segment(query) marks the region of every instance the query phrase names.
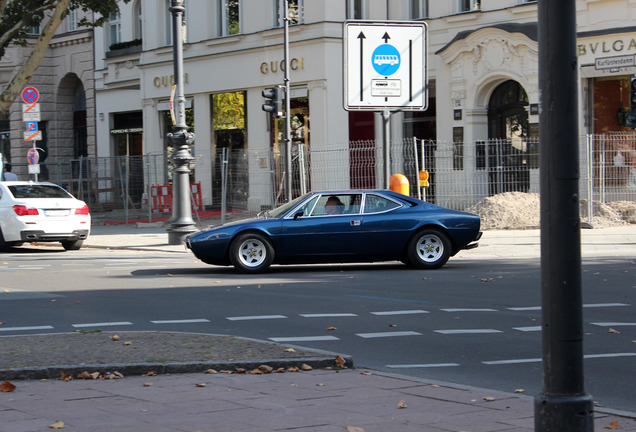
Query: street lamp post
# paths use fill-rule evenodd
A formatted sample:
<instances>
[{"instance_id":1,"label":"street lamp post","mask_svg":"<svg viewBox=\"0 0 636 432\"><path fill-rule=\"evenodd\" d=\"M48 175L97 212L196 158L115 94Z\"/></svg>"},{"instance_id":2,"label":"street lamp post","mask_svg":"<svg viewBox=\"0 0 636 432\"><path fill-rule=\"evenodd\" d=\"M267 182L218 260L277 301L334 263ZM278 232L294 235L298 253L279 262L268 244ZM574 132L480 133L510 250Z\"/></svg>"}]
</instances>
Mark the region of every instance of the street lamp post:
<instances>
[{"instance_id":1,"label":"street lamp post","mask_svg":"<svg viewBox=\"0 0 636 432\"><path fill-rule=\"evenodd\" d=\"M168 234L169 244L176 245L183 243L184 237L196 230L192 215L190 195L189 166L193 158L189 150L194 141L194 134L187 131L187 126L185 120L185 108L183 60L182 21L185 10L184 0L171 0L171 5L169 9L172 14L174 69L174 83L176 87L175 122L172 133L168 133L167 137L173 148L173 153L171 158L173 166L173 190L172 217L169 222L170 226L167 230Z\"/></svg>"}]
</instances>

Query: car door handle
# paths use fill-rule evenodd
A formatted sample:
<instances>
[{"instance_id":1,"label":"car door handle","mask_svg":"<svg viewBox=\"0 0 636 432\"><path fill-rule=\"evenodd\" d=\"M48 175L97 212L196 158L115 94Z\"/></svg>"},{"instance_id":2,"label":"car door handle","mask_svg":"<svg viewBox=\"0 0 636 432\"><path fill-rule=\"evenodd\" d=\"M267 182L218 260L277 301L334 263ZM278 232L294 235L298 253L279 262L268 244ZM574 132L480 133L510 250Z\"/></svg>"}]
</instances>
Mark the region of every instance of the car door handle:
<instances>
[{"instance_id":1,"label":"car door handle","mask_svg":"<svg viewBox=\"0 0 636 432\"><path fill-rule=\"evenodd\" d=\"M350 225L353 226L360 226L361 224L361 220L350 220Z\"/></svg>"}]
</instances>

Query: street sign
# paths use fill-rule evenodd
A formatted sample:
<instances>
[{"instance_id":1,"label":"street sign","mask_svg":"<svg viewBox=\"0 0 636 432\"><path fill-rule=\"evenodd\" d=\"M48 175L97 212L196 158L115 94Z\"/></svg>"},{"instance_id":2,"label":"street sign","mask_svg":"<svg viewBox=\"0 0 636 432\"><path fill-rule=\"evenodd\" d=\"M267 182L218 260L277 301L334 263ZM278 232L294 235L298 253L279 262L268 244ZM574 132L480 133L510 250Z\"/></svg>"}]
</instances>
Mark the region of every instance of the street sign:
<instances>
[{"instance_id":1,"label":"street sign","mask_svg":"<svg viewBox=\"0 0 636 432\"><path fill-rule=\"evenodd\" d=\"M29 164L32 165L38 164L39 160L39 152L34 148L32 148L28 150L27 155L27 159Z\"/></svg>"},{"instance_id":2,"label":"street sign","mask_svg":"<svg viewBox=\"0 0 636 432\"><path fill-rule=\"evenodd\" d=\"M42 136L40 130L32 132L33 131L25 131L24 134L24 141L38 141L42 140Z\"/></svg>"},{"instance_id":3,"label":"street sign","mask_svg":"<svg viewBox=\"0 0 636 432\"><path fill-rule=\"evenodd\" d=\"M370 111L391 110L426 110L428 102L428 90L426 61L427 57L427 24L423 22L399 21L388 21L376 22L355 20L344 22L343 55L344 79L344 109L349 110L366 110Z\"/></svg>"},{"instance_id":4,"label":"street sign","mask_svg":"<svg viewBox=\"0 0 636 432\"><path fill-rule=\"evenodd\" d=\"M33 87L26 87L22 92L22 98L25 103L30 104L35 103L38 101L39 97L39 93L37 89Z\"/></svg>"},{"instance_id":5,"label":"street sign","mask_svg":"<svg viewBox=\"0 0 636 432\"><path fill-rule=\"evenodd\" d=\"M37 103L28 104L23 102L22 107L22 114L24 123L25 122L33 121L37 122L41 121L40 110L40 105Z\"/></svg>"}]
</instances>

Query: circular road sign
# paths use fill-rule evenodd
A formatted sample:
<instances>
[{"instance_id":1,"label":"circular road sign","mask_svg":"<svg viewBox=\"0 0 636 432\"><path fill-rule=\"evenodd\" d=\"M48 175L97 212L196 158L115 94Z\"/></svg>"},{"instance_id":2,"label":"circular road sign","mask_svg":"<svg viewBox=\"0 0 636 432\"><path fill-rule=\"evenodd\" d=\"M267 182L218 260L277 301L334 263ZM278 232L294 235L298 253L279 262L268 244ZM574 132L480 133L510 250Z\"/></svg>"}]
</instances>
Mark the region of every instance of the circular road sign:
<instances>
[{"instance_id":1,"label":"circular road sign","mask_svg":"<svg viewBox=\"0 0 636 432\"><path fill-rule=\"evenodd\" d=\"M38 101L39 97L39 93L37 89L33 87L26 87L22 92L22 98L25 103L35 103Z\"/></svg>"},{"instance_id":2,"label":"circular road sign","mask_svg":"<svg viewBox=\"0 0 636 432\"><path fill-rule=\"evenodd\" d=\"M373 67L378 74L386 76L389 76L397 72L400 66L400 53L393 45L387 44L381 44L373 51L372 60Z\"/></svg>"},{"instance_id":3,"label":"circular road sign","mask_svg":"<svg viewBox=\"0 0 636 432\"><path fill-rule=\"evenodd\" d=\"M27 156L28 162L30 165L34 165L38 163L39 161L39 153L36 149L32 148L28 150Z\"/></svg>"}]
</instances>

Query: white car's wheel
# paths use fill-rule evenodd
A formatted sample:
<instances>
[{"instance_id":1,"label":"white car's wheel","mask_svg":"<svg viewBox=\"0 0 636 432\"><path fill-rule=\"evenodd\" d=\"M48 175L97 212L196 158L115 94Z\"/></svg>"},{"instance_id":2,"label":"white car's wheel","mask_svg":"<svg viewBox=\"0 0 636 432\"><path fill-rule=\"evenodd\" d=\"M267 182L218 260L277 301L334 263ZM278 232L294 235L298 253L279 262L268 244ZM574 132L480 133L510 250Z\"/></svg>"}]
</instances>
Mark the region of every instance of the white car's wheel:
<instances>
[{"instance_id":1,"label":"white car's wheel","mask_svg":"<svg viewBox=\"0 0 636 432\"><path fill-rule=\"evenodd\" d=\"M409 263L417 268L426 269L434 269L442 267L448 260L450 256L451 244L446 234L436 229L425 229L416 234L409 242L407 249L407 254Z\"/></svg>"},{"instance_id":2,"label":"white car's wheel","mask_svg":"<svg viewBox=\"0 0 636 432\"><path fill-rule=\"evenodd\" d=\"M230 260L233 266L239 271L245 273L258 273L263 272L269 268L274 258L274 250L272 244L265 236L258 233L246 233L238 236L232 243L230 247Z\"/></svg>"},{"instance_id":3,"label":"white car's wheel","mask_svg":"<svg viewBox=\"0 0 636 432\"><path fill-rule=\"evenodd\" d=\"M83 243L83 240L76 240L74 241L62 241L61 243L64 249L67 250L78 250L82 247Z\"/></svg>"}]
</instances>

